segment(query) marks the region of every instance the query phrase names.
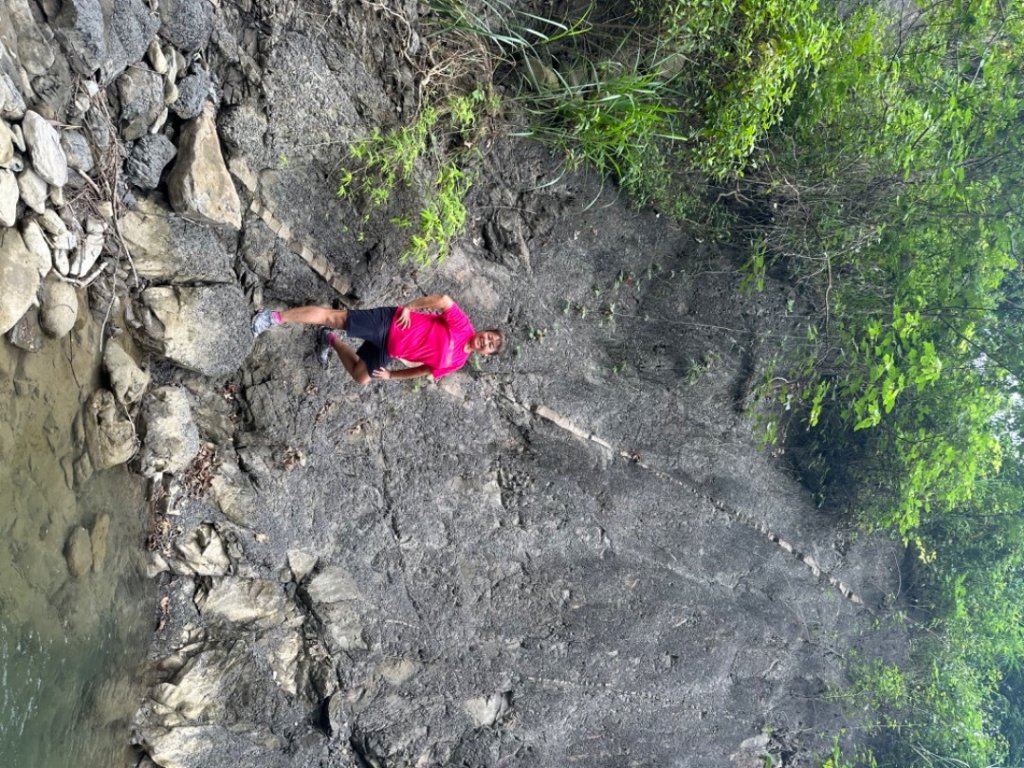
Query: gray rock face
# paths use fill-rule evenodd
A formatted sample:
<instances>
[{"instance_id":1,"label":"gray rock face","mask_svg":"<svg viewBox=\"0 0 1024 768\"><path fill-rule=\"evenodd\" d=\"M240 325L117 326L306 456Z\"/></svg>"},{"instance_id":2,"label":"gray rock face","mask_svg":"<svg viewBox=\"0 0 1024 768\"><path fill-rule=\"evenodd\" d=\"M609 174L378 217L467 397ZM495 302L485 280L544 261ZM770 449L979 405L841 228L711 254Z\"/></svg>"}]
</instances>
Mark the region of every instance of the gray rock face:
<instances>
[{"instance_id":1,"label":"gray rock face","mask_svg":"<svg viewBox=\"0 0 1024 768\"><path fill-rule=\"evenodd\" d=\"M109 468L126 462L135 454L137 443L134 427L128 418L117 405L114 395L109 390L99 389L88 400L83 411L85 441L92 467L97 470Z\"/></svg>"},{"instance_id":2,"label":"gray rock face","mask_svg":"<svg viewBox=\"0 0 1024 768\"><path fill-rule=\"evenodd\" d=\"M117 80L117 89L121 106L120 119L121 136L126 140L133 141L147 134L150 128L160 115L164 108L163 95L163 78L158 74L144 65L140 64L127 69Z\"/></svg>"},{"instance_id":3,"label":"gray rock face","mask_svg":"<svg viewBox=\"0 0 1024 768\"><path fill-rule=\"evenodd\" d=\"M0 296L4 297L0 305L0 333L6 333L25 313L35 300L40 281L40 277L35 256L26 247L20 233L13 229L2 229L0 233Z\"/></svg>"},{"instance_id":4,"label":"gray rock face","mask_svg":"<svg viewBox=\"0 0 1024 768\"><path fill-rule=\"evenodd\" d=\"M129 182L142 189L155 189L160 182L160 178L164 169L175 156L176 150L172 142L161 133L144 135L133 146L126 165L126 169Z\"/></svg>"},{"instance_id":5,"label":"gray rock face","mask_svg":"<svg viewBox=\"0 0 1024 768\"><path fill-rule=\"evenodd\" d=\"M61 4L60 11L52 21L52 26L77 74L90 77L97 73L101 84L107 84L128 66L141 60L150 41L160 26L159 17L148 8L142 0L67 0Z\"/></svg>"},{"instance_id":6,"label":"gray rock face","mask_svg":"<svg viewBox=\"0 0 1024 768\"><path fill-rule=\"evenodd\" d=\"M136 269L141 276L156 283L231 283L235 281L229 254L208 226L170 214L166 209L149 200L142 200L136 209L126 214L120 224L121 233L128 243Z\"/></svg>"},{"instance_id":7,"label":"gray rock face","mask_svg":"<svg viewBox=\"0 0 1024 768\"><path fill-rule=\"evenodd\" d=\"M142 414L143 434L143 446L140 452L140 470L143 475L153 477L166 473L181 473L188 467L199 451L200 447L198 428L193 420L188 397L183 390L173 387L162 387L148 393L143 402Z\"/></svg>"},{"instance_id":8,"label":"gray rock face","mask_svg":"<svg viewBox=\"0 0 1024 768\"><path fill-rule=\"evenodd\" d=\"M110 380L111 388L118 401L126 405L131 405L139 401L149 385L150 377L149 373L141 369L131 357L116 340L111 339L106 344L103 355L103 365Z\"/></svg>"},{"instance_id":9,"label":"gray rock face","mask_svg":"<svg viewBox=\"0 0 1024 768\"><path fill-rule=\"evenodd\" d=\"M160 29L161 35L178 48L187 52L195 51L205 46L210 37L213 27L213 14L211 4L202 0L162 0L159 10L162 23Z\"/></svg>"},{"instance_id":10,"label":"gray rock face","mask_svg":"<svg viewBox=\"0 0 1024 768\"><path fill-rule=\"evenodd\" d=\"M74 286L54 276L49 276L43 283L41 294L42 304L40 312L40 324L42 328L51 338L60 339L67 335L74 326L78 316L79 306L78 295Z\"/></svg>"},{"instance_id":11,"label":"gray rock face","mask_svg":"<svg viewBox=\"0 0 1024 768\"><path fill-rule=\"evenodd\" d=\"M207 104L200 116L188 123L182 131L176 163L168 178L168 191L171 204L176 211L190 217L211 223L228 225L237 230L241 228L241 204L221 152L212 105Z\"/></svg>"},{"instance_id":12,"label":"gray rock face","mask_svg":"<svg viewBox=\"0 0 1024 768\"><path fill-rule=\"evenodd\" d=\"M32 110L28 110L23 118L22 127L34 170L49 184L60 187L67 183L68 173L67 159L61 145L57 132L49 122Z\"/></svg>"},{"instance_id":13,"label":"gray rock face","mask_svg":"<svg viewBox=\"0 0 1024 768\"><path fill-rule=\"evenodd\" d=\"M168 358L182 367L210 376L224 376L236 371L251 349L252 341L249 325L249 309L244 295L237 285L185 287L164 286L146 289L142 294L142 324L149 339Z\"/></svg>"}]
</instances>

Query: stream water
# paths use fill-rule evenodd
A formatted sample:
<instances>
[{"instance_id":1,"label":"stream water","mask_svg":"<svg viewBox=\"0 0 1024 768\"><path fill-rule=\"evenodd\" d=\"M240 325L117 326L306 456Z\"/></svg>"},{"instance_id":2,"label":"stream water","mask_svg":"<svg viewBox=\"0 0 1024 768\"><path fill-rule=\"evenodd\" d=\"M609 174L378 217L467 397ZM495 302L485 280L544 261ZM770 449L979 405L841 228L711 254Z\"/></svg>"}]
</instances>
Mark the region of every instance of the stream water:
<instances>
[{"instance_id":1,"label":"stream water","mask_svg":"<svg viewBox=\"0 0 1024 768\"><path fill-rule=\"evenodd\" d=\"M46 340L40 352L24 352L0 339L0 374L8 385L0 389L0 625L0 766L7 768L103 768L130 766L129 719L141 703L142 661L155 614L141 570L144 497L141 479L121 467L100 472L76 486L72 479L72 460L78 451L73 435L73 423L82 401L98 383L99 328L91 318L83 317L70 337L60 341ZM92 536L92 551L98 555L91 571L74 579L65 557L66 542L77 526L92 531L103 515L109 515L109 532Z\"/></svg>"}]
</instances>

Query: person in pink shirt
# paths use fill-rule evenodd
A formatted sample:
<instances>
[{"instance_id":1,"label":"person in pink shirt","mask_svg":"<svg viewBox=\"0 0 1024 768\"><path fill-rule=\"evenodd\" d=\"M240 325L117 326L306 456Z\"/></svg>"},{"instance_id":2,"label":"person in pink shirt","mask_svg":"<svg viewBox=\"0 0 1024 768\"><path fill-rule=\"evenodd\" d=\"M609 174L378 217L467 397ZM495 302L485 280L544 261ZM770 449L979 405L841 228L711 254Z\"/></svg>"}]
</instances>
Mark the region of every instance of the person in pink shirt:
<instances>
[{"instance_id":1,"label":"person in pink shirt","mask_svg":"<svg viewBox=\"0 0 1024 768\"><path fill-rule=\"evenodd\" d=\"M504 347L504 333L497 328L476 332L469 319L448 295L436 294L422 297L400 307L382 307L364 310L334 309L318 306L303 306L280 311L263 310L252 317L253 336L258 336L273 326L292 322L322 326L317 334L317 355L322 365L327 365L332 348L355 381L364 385L373 380L405 380L429 374L438 379L462 367L473 352L490 356ZM358 350L351 349L335 331L344 331L346 335L364 340ZM410 367L388 368L394 359L408 362Z\"/></svg>"}]
</instances>

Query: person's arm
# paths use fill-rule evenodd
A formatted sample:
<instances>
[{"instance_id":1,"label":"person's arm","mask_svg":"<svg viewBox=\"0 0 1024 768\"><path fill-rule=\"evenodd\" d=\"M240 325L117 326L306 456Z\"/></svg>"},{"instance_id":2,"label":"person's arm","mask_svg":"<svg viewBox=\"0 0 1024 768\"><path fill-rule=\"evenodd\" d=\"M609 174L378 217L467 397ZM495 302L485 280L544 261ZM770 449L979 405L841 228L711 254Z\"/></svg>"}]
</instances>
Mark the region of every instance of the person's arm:
<instances>
[{"instance_id":1,"label":"person's arm","mask_svg":"<svg viewBox=\"0 0 1024 768\"><path fill-rule=\"evenodd\" d=\"M374 378L385 380L403 380L416 378L424 376L430 373L430 368L424 364L418 366L395 370L390 370L383 368L376 369L371 375Z\"/></svg>"},{"instance_id":2,"label":"person's arm","mask_svg":"<svg viewBox=\"0 0 1024 768\"><path fill-rule=\"evenodd\" d=\"M408 328L411 323L409 315L413 311L445 311L451 307L454 303L450 296L442 294L433 294L418 298L404 305L397 320L398 326L402 328Z\"/></svg>"}]
</instances>

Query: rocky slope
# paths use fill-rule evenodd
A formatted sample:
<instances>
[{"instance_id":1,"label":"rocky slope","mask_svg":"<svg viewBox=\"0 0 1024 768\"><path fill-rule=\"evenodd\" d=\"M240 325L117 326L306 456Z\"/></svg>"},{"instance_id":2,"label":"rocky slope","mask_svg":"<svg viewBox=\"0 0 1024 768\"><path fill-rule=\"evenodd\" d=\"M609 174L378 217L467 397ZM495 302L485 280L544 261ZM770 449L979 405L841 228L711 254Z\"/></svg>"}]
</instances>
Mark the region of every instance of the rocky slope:
<instances>
[{"instance_id":1,"label":"rocky slope","mask_svg":"<svg viewBox=\"0 0 1024 768\"><path fill-rule=\"evenodd\" d=\"M85 302L111 333L104 358L107 382L85 409L76 478L126 460L151 480L151 572L164 599L153 644L153 684L131 731L143 765L182 768L230 766L724 766L811 765L844 720L829 686L842 684L847 649L891 653L901 638L877 631L877 617L898 593L897 550L881 539L851 539L815 509L780 457L757 450L741 401L764 350L765 332L793 296L777 284L755 298L741 294L733 255L650 213L633 211L596 179L566 174L541 147L493 135L470 199L471 223L446 262L425 271L400 262L397 236L385 228L360 237L334 192L346 142L399 122L416 108L424 38L415 2L136 0L0 0L0 329L27 354L43 337L65 335ZM311 328L278 328L252 342L247 323L253 309L303 303L387 305L424 292L453 294L479 326L504 325L513 350L436 383L354 385L337 364L325 371L313 360Z\"/></svg>"}]
</instances>

